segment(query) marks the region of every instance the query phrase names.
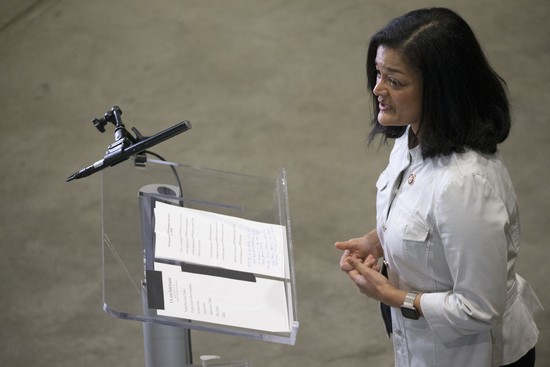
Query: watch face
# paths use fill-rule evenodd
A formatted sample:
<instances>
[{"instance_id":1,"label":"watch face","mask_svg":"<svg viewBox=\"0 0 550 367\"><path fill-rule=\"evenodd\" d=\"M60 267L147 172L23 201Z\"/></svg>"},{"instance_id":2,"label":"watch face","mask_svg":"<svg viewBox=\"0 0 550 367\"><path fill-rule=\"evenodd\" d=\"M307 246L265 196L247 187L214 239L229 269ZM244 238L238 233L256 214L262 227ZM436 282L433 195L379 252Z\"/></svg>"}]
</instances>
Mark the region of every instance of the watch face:
<instances>
[{"instance_id":1,"label":"watch face","mask_svg":"<svg viewBox=\"0 0 550 367\"><path fill-rule=\"evenodd\" d=\"M403 316L407 318L416 320L419 319L419 315L416 309L413 308L401 307L401 311Z\"/></svg>"}]
</instances>

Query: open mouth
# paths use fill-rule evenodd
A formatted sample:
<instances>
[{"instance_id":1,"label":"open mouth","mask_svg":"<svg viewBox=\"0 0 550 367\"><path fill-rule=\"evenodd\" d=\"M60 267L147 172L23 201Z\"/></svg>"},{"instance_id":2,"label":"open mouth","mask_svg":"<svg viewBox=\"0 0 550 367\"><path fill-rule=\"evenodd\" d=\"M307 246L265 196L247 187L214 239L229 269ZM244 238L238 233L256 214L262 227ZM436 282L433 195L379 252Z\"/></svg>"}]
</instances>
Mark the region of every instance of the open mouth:
<instances>
[{"instance_id":1,"label":"open mouth","mask_svg":"<svg viewBox=\"0 0 550 367\"><path fill-rule=\"evenodd\" d=\"M379 107L380 111L385 111L391 108L390 107L390 106L382 102L379 102Z\"/></svg>"},{"instance_id":2,"label":"open mouth","mask_svg":"<svg viewBox=\"0 0 550 367\"><path fill-rule=\"evenodd\" d=\"M378 100L378 106L380 110L381 111L385 111L389 109L390 107L389 105L384 102L380 97Z\"/></svg>"}]
</instances>

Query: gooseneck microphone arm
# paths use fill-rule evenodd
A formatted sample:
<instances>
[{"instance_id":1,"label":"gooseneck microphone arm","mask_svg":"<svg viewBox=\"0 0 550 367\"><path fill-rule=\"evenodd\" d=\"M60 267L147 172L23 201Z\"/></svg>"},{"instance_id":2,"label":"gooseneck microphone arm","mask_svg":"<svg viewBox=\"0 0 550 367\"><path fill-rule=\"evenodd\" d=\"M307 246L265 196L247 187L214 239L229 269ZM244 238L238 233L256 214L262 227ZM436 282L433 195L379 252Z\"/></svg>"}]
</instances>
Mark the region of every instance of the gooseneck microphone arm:
<instances>
[{"instance_id":1,"label":"gooseneck microphone arm","mask_svg":"<svg viewBox=\"0 0 550 367\"><path fill-rule=\"evenodd\" d=\"M149 137L145 137L135 128L131 129L136 135L135 137L126 130L121 118L122 111L119 107L115 106L100 119L94 118L92 122L97 129L101 132L105 132L105 124L110 123L115 124L115 141L108 148L104 157L100 160L80 170L67 178L67 182L86 177L107 167L113 166L162 142L190 129L192 124L188 121L184 121L154 135Z\"/></svg>"}]
</instances>

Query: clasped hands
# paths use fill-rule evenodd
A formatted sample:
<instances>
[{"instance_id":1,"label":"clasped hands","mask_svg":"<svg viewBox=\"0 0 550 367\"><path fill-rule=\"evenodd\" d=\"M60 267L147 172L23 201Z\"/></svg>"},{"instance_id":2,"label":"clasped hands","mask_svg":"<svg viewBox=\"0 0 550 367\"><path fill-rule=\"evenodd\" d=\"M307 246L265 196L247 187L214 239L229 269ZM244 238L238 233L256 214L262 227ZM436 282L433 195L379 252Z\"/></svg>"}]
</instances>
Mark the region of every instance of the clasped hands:
<instances>
[{"instance_id":1,"label":"clasped hands","mask_svg":"<svg viewBox=\"0 0 550 367\"><path fill-rule=\"evenodd\" d=\"M350 279L354 282L361 292L369 297L390 305L391 299L397 289L392 286L387 278L379 272L380 268L377 260L383 256L383 251L375 229L362 237L335 243L335 247L344 251L340 260L340 267L342 271L346 272Z\"/></svg>"}]
</instances>

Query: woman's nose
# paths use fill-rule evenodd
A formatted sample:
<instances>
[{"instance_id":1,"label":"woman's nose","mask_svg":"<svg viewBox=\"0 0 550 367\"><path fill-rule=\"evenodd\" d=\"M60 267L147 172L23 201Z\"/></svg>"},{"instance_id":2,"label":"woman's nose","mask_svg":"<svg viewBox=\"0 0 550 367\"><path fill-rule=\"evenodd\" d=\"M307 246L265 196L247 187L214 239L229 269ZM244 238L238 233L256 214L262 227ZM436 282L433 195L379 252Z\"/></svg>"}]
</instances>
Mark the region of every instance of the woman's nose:
<instances>
[{"instance_id":1,"label":"woman's nose","mask_svg":"<svg viewBox=\"0 0 550 367\"><path fill-rule=\"evenodd\" d=\"M373 94L376 96L384 95L382 94L385 92L385 88L383 87L383 83L382 79L379 78L376 83L373 89Z\"/></svg>"}]
</instances>

